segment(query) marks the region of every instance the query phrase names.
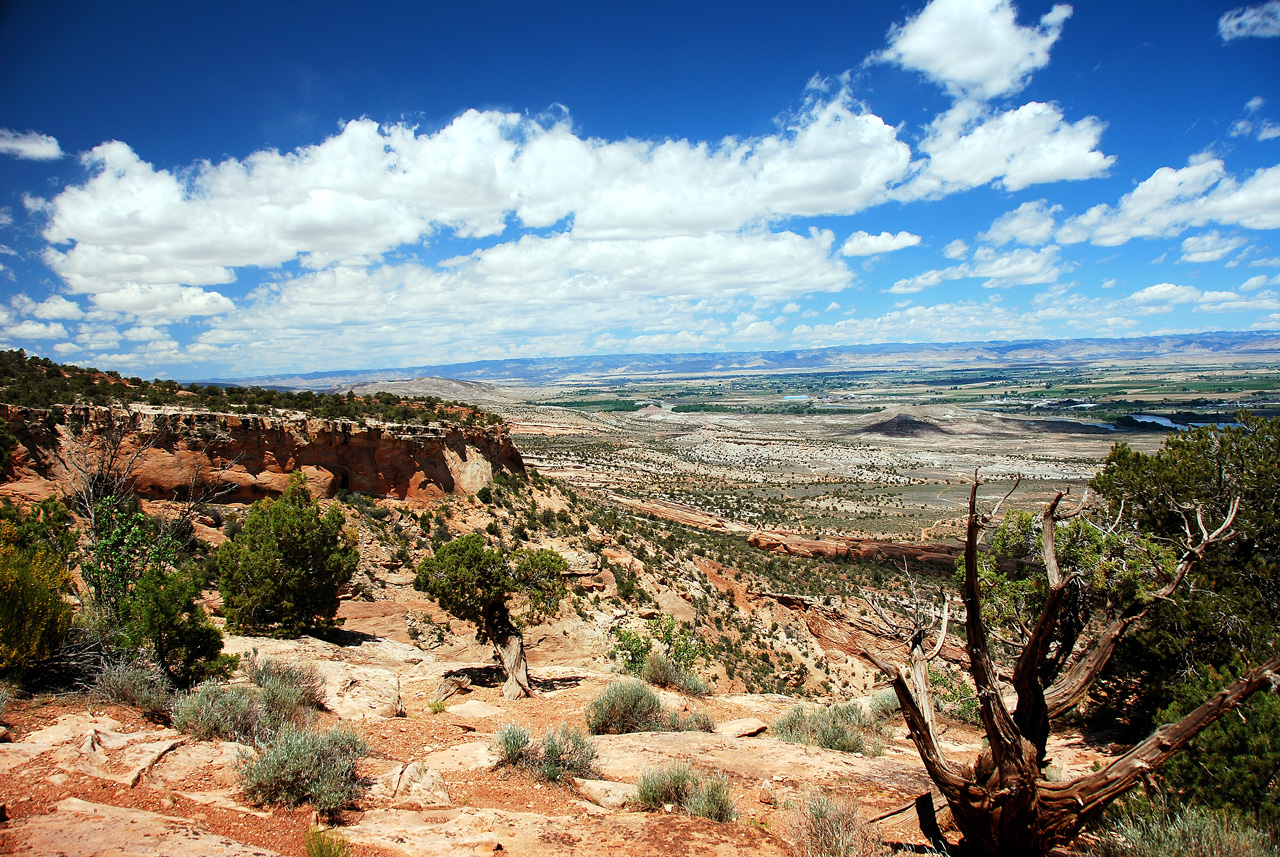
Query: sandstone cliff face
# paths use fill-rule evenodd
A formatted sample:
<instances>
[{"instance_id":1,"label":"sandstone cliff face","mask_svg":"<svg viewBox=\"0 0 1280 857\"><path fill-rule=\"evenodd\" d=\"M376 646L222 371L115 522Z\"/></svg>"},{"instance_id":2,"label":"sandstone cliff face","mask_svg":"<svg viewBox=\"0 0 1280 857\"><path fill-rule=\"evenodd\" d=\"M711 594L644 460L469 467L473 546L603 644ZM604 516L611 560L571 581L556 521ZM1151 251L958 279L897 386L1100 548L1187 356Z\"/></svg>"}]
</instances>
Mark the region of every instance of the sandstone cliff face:
<instances>
[{"instance_id":1,"label":"sandstone cliff face","mask_svg":"<svg viewBox=\"0 0 1280 857\"><path fill-rule=\"evenodd\" d=\"M137 494L148 499L182 499L193 487L220 486L222 502L247 502L282 493L293 470L303 471L314 494L327 497L342 489L405 500L430 501L451 493L474 493L499 472L523 472L523 460L503 427L357 425L353 422L291 417L224 414L134 407L130 410L61 405L47 410L0 405L0 416L21 443L5 470L0 495L29 500L67 492L74 478L70 464L88 445L99 444L116 429L124 429L119 458L135 459L133 474Z\"/></svg>"}]
</instances>

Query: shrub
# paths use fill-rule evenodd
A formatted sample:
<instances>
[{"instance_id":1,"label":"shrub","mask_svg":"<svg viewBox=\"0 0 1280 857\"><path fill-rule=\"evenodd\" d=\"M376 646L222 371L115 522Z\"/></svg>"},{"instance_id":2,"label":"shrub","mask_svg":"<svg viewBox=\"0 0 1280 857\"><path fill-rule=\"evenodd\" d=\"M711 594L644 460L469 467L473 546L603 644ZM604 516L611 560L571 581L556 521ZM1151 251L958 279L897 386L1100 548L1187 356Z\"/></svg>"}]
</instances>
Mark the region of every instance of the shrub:
<instances>
[{"instance_id":1,"label":"shrub","mask_svg":"<svg viewBox=\"0 0 1280 857\"><path fill-rule=\"evenodd\" d=\"M792 819L790 831L796 857L870 857L889 853L887 849L861 815L855 803L847 800L834 799L818 792L805 798Z\"/></svg>"},{"instance_id":2,"label":"shrub","mask_svg":"<svg viewBox=\"0 0 1280 857\"><path fill-rule=\"evenodd\" d=\"M448 707L448 700L433 700L428 703L428 710L434 715L443 713Z\"/></svg>"},{"instance_id":3,"label":"shrub","mask_svg":"<svg viewBox=\"0 0 1280 857\"><path fill-rule=\"evenodd\" d=\"M301 725L309 722L312 711L323 708L325 698L324 681L313 665L295 665L268 658L257 658L256 653L248 658L246 674L258 688L264 729L274 733L285 721Z\"/></svg>"},{"instance_id":4,"label":"shrub","mask_svg":"<svg viewBox=\"0 0 1280 857\"><path fill-rule=\"evenodd\" d=\"M256 757L243 756L238 766L240 785L247 798L257 804L278 804L289 808L308 802L319 812L330 814L349 804L359 796L363 786L356 770L356 762L369 751L368 746L356 733L335 729L322 734L286 722L271 740L260 746Z\"/></svg>"},{"instance_id":5,"label":"shrub","mask_svg":"<svg viewBox=\"0 0 1280 857\"><path fill-rule=\"evenodd\" d=\"M70 626L72 618L72 608L61 596L69 588L69 576L65 565L50 552L0 543L0 669L22 667L51 655ZM12 527L8 521L0 525L0 530Z\"/></svg>"},{"instance_id":6,"label":"shrub","mask_svg":"<svg viewBox=\"0 0 1280 857\"><path fill-rule=\"evenodd\" d=\"M177 698L172 707L172 721L175 728L200 740L251 741L261 733L262 712L257 697L250 688L207 682Z\"/></svg>"},{"instance_id":7,"label":"shrub","mask_svg":"<svg viewBox=\"0 0 1280 857\"><path fill-rule=\"evenodd\" d=\"M219 548L218 561L221 591L229 627L250 630L271 630L287 634L299 633L306 627L331 621L338 607L338 590L350 581L360 558L353 540L342 532L344 517L338 505L333 505L323 517L307 489L301 472L296 472L280 498L257 501L251 507L241 530Z\"/></svg>"},{"instance_id":8,"label":"shrub","mask_svg":"<svg viewBox=\"0 0 1280 857\"><path fill-rule=\"evenodd\" d=\"M595 757L595 750L587 737L577 730L563 724L559 727L547 730L542 743L541 756L536 769L541 778L549 782L560 782L565 775L583 777L590 774Z\"/></svg>"},{"instance_id":9,"label":"shrub","mask_svg":"<svg viewBox=\"0 0 1280 857\"><path fill-rule=\"evenodd\" d=\"M640 672L641 679L655 686L673 689L691 696L701 697L709 695L711 687L695 675L678 666L671 658L661 652L649 651Z\"/></svg>"},{"instance_id":10,"label":"shrub","mask_svg":"<svg viewBox=\"0 0 1280 857\"><path fill-rule=\"evenodd\" d=\"M93 691L102 698L139 709L144 715L155 716L167 711L172 701L173 689L166 675L158 666L142 661L108 663L98 676Z\"/></svg>"},{"instance_id":11,"label":"shrub","mask_svg":"<svg viewBox=\"0 0 1280 857\"><path fill-rule=\"evenodd\" d=\"M178 686L187 687L209 679L227 677L238 663L238 656L222 654L223 635L196 602L200 591L189 573L157 564L149 567L140 575L127 602L129 620L126 635L131 644L148 648L170 681Z\"/></svg>"},{"instance_id":12,"label":"shrub","mask_svg":"<svg viewBox=\"0 0 1280 857\"><path fill-rule=\"evenodd\" d=\"M875 718L855 704L826 706L808 710L801 706L796 706L777 719L770 729L780 740L813 745L844 752L861 752L867 755L880 755L883 751L883 744ZM868 742L865 730L871 732L872 741Z\"/></svg>"},{"instance_id":13,"label":"shrub","mask_svg":"<svg viewBox=\"0 0 1280 857\"><path fill-rule=\"evenodd\" d=\"M508 724L495 732L492 747L499 755L501 763L513 766L519 766L527 762L532 751L530 747L531 735L527 729L515 724Z\"/></svg>"},{"instance_id":14,"label":"shrub","mask_svg":"<svg viewBox=\"0 0 1280 857\"><path fill-rule=\"evenodd\" d=\"M528 730L515 724L508 724L495 733L492 746L501 759L499 763L531 770L546 782L560 782L565 775L586 776L591 772L595 754L594 748L584 734L564 724L546 732L540 746L534 744Z\"/></svg>"},{"instance_id":15,"label":"shrub","mask_svg":"<svg viewBox=\"0 0 1280 857\"><path fill-rule=\"evenodd\" d=\"M610 684L588 704L585 714L588 729L591 734L622 734L634 732L661 730L661 703L656 693L642 682L629 680Z\"/></svg>"},{"instance_id":16,"label":"shrub","mask_svg":"<svg viewBox=\"0 0 1280 857\"><path fill-rule=\"evenodd\" d=\"M14 696L14 690L13 686L6 683L0 683L0 717L4 717L3 716L8 704Z\"/></svg>"},{"instance_id":17,"label":"shrub","mask_svg":"<svg viewBox=\"0 0 1280 857\"><path fill-rule=\"evenodd\" d=\"M677 732L689 732L696 731L709 733L714 731L715 725L713 719L704 711L695 710L684 714L677 712L668 712L665 727L666 731Z\"/></svg>"},{"instance_id":18,"label":"shrub","mask_svg":"<svg viewBox=\"0 0 1280 857\"><path fill-rule=\"evenodd\" d=\"M709 773L692 792L683 805L685 810L692 815L720 822L733 821L737 816L737 811L729 792L729 780L723 773Z\"/></svg>"},{"instance_id":19,"label":"shrub","mask_svg":"<svg viewBox=\"0 0 1280 857\"><path fill-rule=\"evenodd\" d=\"M712 773L702 776L696 773L686 764L678 763L669 767L660 769L647 769L642 772L637 788L637 806L650 811L663 809L667 805L679 806L686 813L716 821L732 821L738 816L730 795L728 779L722 773Z\"/></svg>"},{"instance_id":20,"label":"shrub","mask_svg":"<svg viewBox=\"0 0 1280 857\"><path fill-rule=\"evenodd\" d=\"M327 832L317 828L311 828L304 837L304 848L306 857L353 857L354 852L350 844L343 837L338 834Z\"/></svg>"},{"instance_id":21,"label":"shrub","mask_svg":"<svg viewBox=\"0 0 1280 857\"><path fill-rule=\"evenodd\" d=\"M617 641L610 653L610 657L615 657L619 659L624 670L632 675L638 675L644 667L653 644L652 639L635 633L623 628L614 628L613 633Z\"/></svg>"},{"instance_id":22,"label":"shrub","mask_svg":"<svg viewBox=\"0 0 1280 857\"><path fill-rule=\"evenodd\" d=\"M1122 811L1100 831L1100 836L1087 852L1088 857L1213 857L1280 857L1280 849L1270 837L1225 813L1201 807L1188 806L1174 809L1160 807Z\"/></svg>"},{"instance_id":23,"label":"shrub","mask_svg":"<svg viewBox=\"0 0 1280 857\"><path fill-rule=\"evenodd\" d=\"M697 781L697 777L688 765L680 763L665 768L643 770L637 786L637 805L644 810L659 810L668 804L682 806Z\"/></svg>"}]
</instances>

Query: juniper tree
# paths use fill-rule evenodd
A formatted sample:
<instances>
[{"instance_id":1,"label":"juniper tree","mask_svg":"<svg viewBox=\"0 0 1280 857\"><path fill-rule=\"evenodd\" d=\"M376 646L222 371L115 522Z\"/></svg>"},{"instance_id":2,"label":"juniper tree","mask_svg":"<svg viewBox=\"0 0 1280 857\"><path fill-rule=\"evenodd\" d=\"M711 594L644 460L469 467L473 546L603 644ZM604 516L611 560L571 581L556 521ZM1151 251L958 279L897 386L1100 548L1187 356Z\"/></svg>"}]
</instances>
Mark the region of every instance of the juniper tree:
<instances>
[{"instance_id":1,"label":"juniper tree","mask_svg":"<svg viewBox=\"0 0 1280 857\"><path fill-rule=\"evenodd\" d=\"M481 535L475 533L459 537L439 547L419 564L414 585L437 601L443 609L462 620L475 623L478 642L492 643L507 676L503 691L508 699L530 696L532 692L528 676L520 625L512 613L512 600L522 602L521 622L537 622L554 612L567 592L562 577L568 566L556 551L520 549L511 555L490 549Z\"/></svg>"}]
</instances>

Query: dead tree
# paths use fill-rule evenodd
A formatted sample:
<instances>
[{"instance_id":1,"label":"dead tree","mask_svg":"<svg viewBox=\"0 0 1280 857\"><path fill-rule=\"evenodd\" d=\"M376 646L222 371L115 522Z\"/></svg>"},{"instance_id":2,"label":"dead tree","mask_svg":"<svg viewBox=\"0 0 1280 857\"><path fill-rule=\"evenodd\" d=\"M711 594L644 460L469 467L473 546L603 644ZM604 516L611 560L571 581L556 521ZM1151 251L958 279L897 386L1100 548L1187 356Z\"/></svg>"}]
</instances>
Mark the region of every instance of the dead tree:
<instances>
[{"instance_id":1,"label":"dead tree","mask_svg":"<svg viewBox=\"0 0 1280 857\"><path fill-rule=\"evenodd\" d=\"M154 433L142 434L135 431L135 416L127 410L120 414L110 408L102 409L85 407L76 409L77 413L69 413L60 455L71 479L72 502L75 510L87 524L90 534L97 532L98 503L108 498L123 498L133 495L134 472L147 451L154 447L158 439Z\"/></svg>"},{"instance_id":2,"label":"dead tree","mask_svg":"<svg viewBox=\"0 0 1280 857\"><path fill-rule=\"evenodd\" d=\"M1175 572L1150 600L1125 608L1075 654L1072 665L1049 683L1061 659L1049 651L1072 576L1058 568L1054 525L1079 511L1059 514L1060 492L1043 512L1042 554L1049 582L1045 604L1017 659L1012 681L1017 708L1010 714L999 685L978 584L978 544L991 517L977 511L978 480L975 474L970 494L966 530L963 597L969 667L979 700L981 723L989 745L969 771L945 759L922 702L904 670L867 651L867 657L891 679L911 735L927 771L948 804L968 851L982 855L1047 855L1068 845L1112 801L1181 749L1202 730L1257 690L1279 686L1280 654L1252 670L1180 720L1157 728L1153 734L1099 771L1069 782L1049 782L1042 769L1051 718L1076 704L1102 670L1124 631L1142 617L1153 601L1169 597L1210 547L1228 540L1239 503L1234 501L1224 521L1210 532L1200 511L1184 514L1185 534Z\"/></svg>"},{"instance_id":3,"label":"dead tree","mask_svg":"<svg viewBox=\"0 0 1280 857\"><path fill-rule=\"evenodd\" d=\"M866 599L887 630L887 635L897 637L907 648L911 664L909 672L913 691L930 732L934 730L934 708L929 691L927 665L940 654L946 639L950 609L950 602L944 589L939 593L942 604L940 613L924 605L916 587L915 579L910 576L904 560L903 571L910 582L912 597L911 615L906 619L891 617L877 598L869 595ZM926 652L926 646L936 624L937 638L932 647Z\"/></svg>"}]
</instances>

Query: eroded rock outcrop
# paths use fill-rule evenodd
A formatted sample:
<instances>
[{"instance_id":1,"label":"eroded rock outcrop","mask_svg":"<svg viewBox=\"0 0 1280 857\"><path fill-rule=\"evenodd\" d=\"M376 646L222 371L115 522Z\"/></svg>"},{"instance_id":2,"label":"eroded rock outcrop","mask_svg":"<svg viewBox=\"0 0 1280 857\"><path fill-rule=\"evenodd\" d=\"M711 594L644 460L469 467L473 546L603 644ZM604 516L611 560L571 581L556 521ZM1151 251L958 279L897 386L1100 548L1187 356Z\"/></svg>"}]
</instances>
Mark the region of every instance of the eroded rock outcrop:
<instances>
[{"instance_id":1,"label":"eroded rock outcrop","mask_svg":"<svg viewBox=\"0 0 1280 857\"><path fill-rule=\"evenodd\" d=\"M293 470L303 471L314 494L331 497L339 488L403 500L433 500L450 493L474 493L497 473L524 471L523 460L503 426L474 427L443 424L408 426L282 416L245 415L134 406L128 410L80 406L57 406L44 410L0 404L0 417L21 444L10 460L1 494L29 501L67 491L74 480L74 462L87 442L99 442L113 431L122 430L119 458L133 462L134 487L142 498L182 499L188 492L217 484L226 502L247 502L282 493Z\"/></svg>"}]
</instances>

